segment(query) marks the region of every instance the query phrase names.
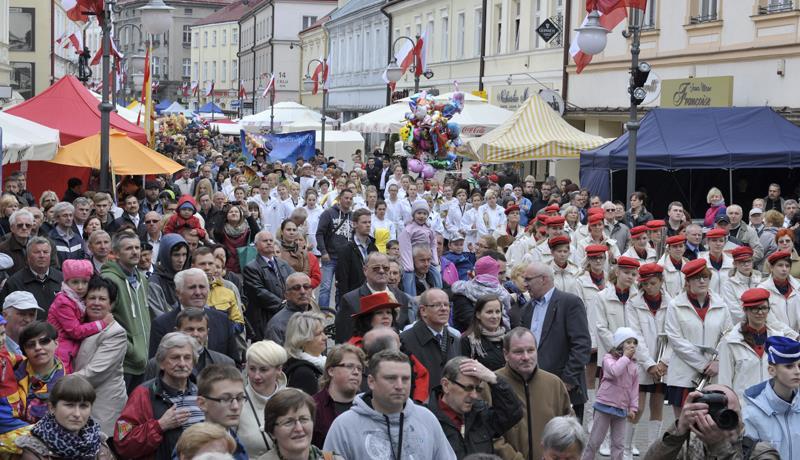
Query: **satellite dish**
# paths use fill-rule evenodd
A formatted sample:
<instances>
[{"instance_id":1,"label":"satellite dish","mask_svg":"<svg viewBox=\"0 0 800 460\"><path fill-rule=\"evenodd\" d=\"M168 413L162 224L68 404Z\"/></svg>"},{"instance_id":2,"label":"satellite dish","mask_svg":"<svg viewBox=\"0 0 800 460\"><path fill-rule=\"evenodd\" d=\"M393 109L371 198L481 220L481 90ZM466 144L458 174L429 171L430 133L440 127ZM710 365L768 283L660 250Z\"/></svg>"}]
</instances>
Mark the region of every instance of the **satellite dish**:
<instances>
[{"instance_id":1,"label":"satellite dish","mask_svg":"<svg viewBox=\"0 0 800 460\"><path fill-rule=\"evenodd\" d=\"M557 112L563 117L565 110L565 104L563 99L558 92L551 89L544 89L539 92L539 97L541 98Z\"/></svg>"}]
</instances>

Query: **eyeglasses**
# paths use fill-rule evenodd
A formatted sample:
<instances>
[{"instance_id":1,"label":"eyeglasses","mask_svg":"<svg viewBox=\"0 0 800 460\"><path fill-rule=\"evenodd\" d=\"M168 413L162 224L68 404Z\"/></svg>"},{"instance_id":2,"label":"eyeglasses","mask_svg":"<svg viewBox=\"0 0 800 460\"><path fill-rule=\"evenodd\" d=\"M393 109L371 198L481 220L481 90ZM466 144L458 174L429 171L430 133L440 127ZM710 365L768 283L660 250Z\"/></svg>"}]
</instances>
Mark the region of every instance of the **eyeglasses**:
<instances>
[{"instance_id":1,"label":"eyeglasses","mask_svg":"<svg viewBox=\"0 0 800 460\"><path fill-rule=\"evenodd\" d=\"M14 225L17 228L32 228L33 224L27 223L18 223Z\"/></svg>"},{"instance_id":2,"label":"eyeglasses","mask_svg":"<svg viewBox=\"0 0 800 460\"><path fill-rule=\"evenodd\" d=\"M344 368L351 372L355 370L359 373L363 373L363 366L362 366L358 364L351 363L348 363L344 364L339 364L332 367L337 367Z\"/></svg>"},{"instance_id":3,"label":"eyeglasses","mask_svg":"<svg viewBox=\"0 0 800 460\"><path fill-rule=\"evenodd\" d=\"M769 306L762 306L760 307L749 308L745 310L754 313L767 313L771 310Z\"/></svg>"},{"instance_id":4,"label":"eyeglasses","mask_svg":"<svg viewBox=\"0 0 800 460\"><path fill-rule=\"evenodd\" d=\"M216 398L208 396L202 396L206 399L220 403L226 405L231 405L234 400L241 405L245 401L249 399L247 395L243 394L240 394L235 396L229 396L227 395L220 398Z\"/></svg>"},{"instance_id":5,"label":"eyeglasses","mask_svg":"<svg viewBox=\"0 0 800 460\"><path fill-rule=\"evenodd\" d=\"M370 269L375 272L378 272L383 271L388 272L390 269L391 268L387 265L374 265L376 266L371 266Z\"/></svg>"},{"instance_id":6,"label":"eyeglasses","mask_svg":"<svg viewBox=\"0 0 800 460\"><path fill-rule=\"evenodd\" d=\"M447 309L451 308L449 303L440 303L438 304L423 304L423 306L430 308L440 310Z\"/></svg>"},{"instance_id":7,"label":"eyeglasses","mask_svg":"<svg viewBox=\"0 0 800 460\"><path fill-rule=\"evenodd\" d=\"M288 290L296 291L300 291L302 289L307 290L311 290L312 286L309 284L297 284L299 285L295 285L285 288Z\"/></svg>"},{"instance_id":8,"label":"eyeglasses","mask_svg":"<svg viewBox=\"0 0 800 460\"><path fill-rule=\"evenodd\" d=\"M24 348L29 349L31 349L36 348L37 344L40 346L44 347L50 344L50 343L54 340L48 337L43 337L37 340L35 339L29 341L24 344Z\"/></svg>"},{"instance_id":9,"label":"eyeglasses","mask_svg":"<svg viewBox=\"0 0 800 460\"><path fill-rule=\"evenodd\" d=\"M146 220L145 223L148 224L153 224L160 223L160 220L156 219L157 220Z\"/></svg>"},{"instance_id":10,"label":"eyeglasses","mask_svg":"<svg viewBox=\"0 0 800 460\"><path fill-rule=\"evenodd\" d=\"M527 283L529 283L536 279L545 276L543 275L535 275L537 276L529 277L523 277L523 280Z\"/></svg>"},{"instance_id":11,"label":"eyeglasses","mask_svg":"<svg viewBox=\"0 0 800 460\"><path fill-rule=\"evenodd\" d=\"M276 422L276 426L280 427L284 429L291 429L295 427L298 422L303 426L307 426L313 422L312 418L305 416L297 418L292 418L286 419L280 422Z\"/></svg>"},{"instance_id":12,"label":"eyeglasses","mask_svg":"<svg viewBox=\"0 0 800 460\"><path fill-rule=\"evenodd\" d=\"M483 388L479 385L466 385L462 384L455 380L450 381L458 386L468 393L476 392L476 393L480 394L483 392Z\"/></svg>"}]
</instances>

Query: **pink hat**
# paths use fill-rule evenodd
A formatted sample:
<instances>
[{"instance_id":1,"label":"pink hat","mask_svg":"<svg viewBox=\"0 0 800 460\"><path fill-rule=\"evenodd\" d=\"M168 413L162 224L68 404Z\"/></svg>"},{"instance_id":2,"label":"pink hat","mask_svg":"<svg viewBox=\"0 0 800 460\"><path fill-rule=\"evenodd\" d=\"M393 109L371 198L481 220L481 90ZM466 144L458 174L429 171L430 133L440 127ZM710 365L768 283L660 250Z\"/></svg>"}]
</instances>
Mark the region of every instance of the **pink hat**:
<instances>
[{"instance_id":1,"label":"pink hat","mask_svg":"<svg viewBox=\"0 0 800 460\"><path fill-rule=\"evenodd\" d=\"M488 275L492 276L496 278L499 276L499 265L496 260L489 256L484 256L477 260L475 267L475 272L476 276L481 275Z\"/></svg>"},{"instance_id":2,"label":"pink hat","mask_svg":"<svg viewBox=\"0 0 800 460\"><path fill-rule=\"evenodd\" d=\"M68 259L63 262L61 270L62 272L64 281L77 278L91 278L94 272L92 263L87 260Z\"/></svg>"}]
</instances>

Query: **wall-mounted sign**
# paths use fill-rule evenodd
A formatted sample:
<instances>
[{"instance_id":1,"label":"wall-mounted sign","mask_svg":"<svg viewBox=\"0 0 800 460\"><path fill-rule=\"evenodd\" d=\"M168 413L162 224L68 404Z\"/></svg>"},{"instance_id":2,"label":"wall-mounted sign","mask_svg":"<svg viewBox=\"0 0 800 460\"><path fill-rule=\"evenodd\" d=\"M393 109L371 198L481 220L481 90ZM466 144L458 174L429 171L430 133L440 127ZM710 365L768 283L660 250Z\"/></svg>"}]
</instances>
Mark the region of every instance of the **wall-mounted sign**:
<instances>
[{"instance_id":1,"label":"wall-mounted sign","mask_svg":"<svg viewBox=\"0 0 800 460\"><path fill-rule=\"evenodd\" d=\"M531 86L525 85L504 85L494 87L492 104L508 110L515 110L518 108L533 94Z\"/></svg>"},{"instance_id":2,"label":"wall-mounted sign","mask_svg":"<svg viewBox=\"0 0 800 460\"><path fill-rule=\"evenodd\" d=\"M733 76L690 78L684 79L662 80L661 101L661 107L676 108L728 107L732 106Z\"/></svg>"},{"instance_id":3,"label":"wall-mounted sign","mask_svg":"<svg viewBox=\"0 0 800 460\"><path fill-rule=\"evenodd\" d=\"M552 21L548 18L543 21L536 30L537 34L546 42L550 42L553 38L561 32L560 28Z\"/></svg>"}]
</instances>

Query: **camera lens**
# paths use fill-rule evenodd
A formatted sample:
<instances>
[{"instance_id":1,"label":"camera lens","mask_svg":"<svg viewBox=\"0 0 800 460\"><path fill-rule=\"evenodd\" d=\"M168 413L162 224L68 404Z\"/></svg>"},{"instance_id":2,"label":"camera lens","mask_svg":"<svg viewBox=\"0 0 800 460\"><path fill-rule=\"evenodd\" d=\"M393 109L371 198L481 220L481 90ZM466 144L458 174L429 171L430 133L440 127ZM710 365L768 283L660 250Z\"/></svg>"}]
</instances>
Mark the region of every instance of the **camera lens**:
<instances>
[{"instance_id":1,"label":"camera lens","mask_svg":"<svg viewBox=\"0 0 800 460\"><path fill-rule=\"evenodd\" d=\"M732 430L738 427L739 423L739 417L737 413L733 410L725 408L721 410L711 416L719 428L723 430Z\"/></svg>"}]
</instances>

